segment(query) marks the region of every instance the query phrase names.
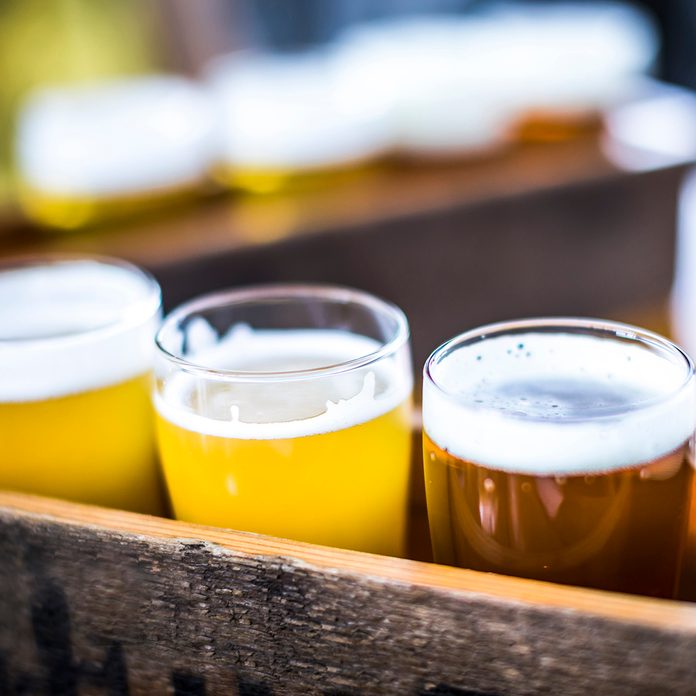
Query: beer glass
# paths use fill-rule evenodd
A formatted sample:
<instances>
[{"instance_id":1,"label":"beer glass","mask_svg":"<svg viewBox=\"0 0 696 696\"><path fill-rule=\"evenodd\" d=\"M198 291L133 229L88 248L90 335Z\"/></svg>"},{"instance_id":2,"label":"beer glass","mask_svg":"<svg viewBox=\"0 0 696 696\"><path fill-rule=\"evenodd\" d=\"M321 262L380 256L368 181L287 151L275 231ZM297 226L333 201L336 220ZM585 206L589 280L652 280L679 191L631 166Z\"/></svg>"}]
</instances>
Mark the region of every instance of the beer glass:
<instances>
[{"instance_id":1,"label":"beer glass","mask_svg":"<svg viewBox=\"0 0 696 696\"><path fill-rule=\"evenodd\" d=\"M409 466L411 378L408 323L400 309L363 292L338 287L289 285L260 287L222 292L189 302L167 316L157 337L155 400L159 448L167 487L177 519L262 533L321 544L392 555L403 555Z\"/></svg>"},{"instance_id":2,"label":"beer glass","mask_svg":"<svg viewBox=\"0 0 696 696\"><path fill-rule=\"evenodd\" d=\"M635 327L605 321L574 319L539 319L489 325L463 334L440 346L425 363L423 392L424 462L429 521L436 562L474 569L576 585L665 597L674 596L687 530L691 486L695 408L693 363L683 351L660 336Z\"/></svg>"},{"instance_id":3,"label":"beer glass","mask_svg":"<svg viewBox=\"0 0 696 696\"><path fill-rule=\"evenodd\" d=\"M0 487L143 512L161 513L163 502L156 459L150 394L153 341L160 317L160 289L154 278L128 263L111 259L70 256L48 256L13 260L0 264Z\"/></svg>"}]
</instances>

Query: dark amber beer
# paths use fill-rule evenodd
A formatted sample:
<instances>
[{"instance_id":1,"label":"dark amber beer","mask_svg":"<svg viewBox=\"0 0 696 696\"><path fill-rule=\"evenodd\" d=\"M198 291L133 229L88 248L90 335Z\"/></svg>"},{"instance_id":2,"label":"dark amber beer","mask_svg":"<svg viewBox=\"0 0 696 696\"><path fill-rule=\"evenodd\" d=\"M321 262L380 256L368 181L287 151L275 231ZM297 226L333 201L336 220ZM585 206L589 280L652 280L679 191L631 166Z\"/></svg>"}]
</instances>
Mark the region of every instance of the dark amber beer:
<instances>
[{"instance_id":1,"label":"dark amber beer","mask_svg":"<svg viewBox=\"0 0 696 696\"><path fill-rule=\"evenodd\" d=\"M663 597L674 597L686 537L691 492L693 432L696 412L692 361L677 347L652 333L624 325L589 320L542 319L490 326L464 334L437 349L426 363L423 400L425 477L431 534L436 562L536 579Z\"/></svg>"}]
</instances>

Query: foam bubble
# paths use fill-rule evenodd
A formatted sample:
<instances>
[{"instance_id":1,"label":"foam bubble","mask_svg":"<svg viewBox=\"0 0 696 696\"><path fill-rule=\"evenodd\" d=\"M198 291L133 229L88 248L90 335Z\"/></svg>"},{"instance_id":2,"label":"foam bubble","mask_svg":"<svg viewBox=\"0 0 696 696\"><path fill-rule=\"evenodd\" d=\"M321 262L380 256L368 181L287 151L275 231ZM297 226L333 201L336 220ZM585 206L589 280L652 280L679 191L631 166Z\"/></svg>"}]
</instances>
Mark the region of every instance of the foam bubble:
<instances>
[{"instance_id":1,"label":"foam bubble","mask_svg":"<svg viewBox=\"0 0 696 696\"><path fill-rule=\"evenodd\" d=\"M57 397L112 385L151 370L153 337L159 322L159 290L151 279L134 268L93 260L85 259L16 267L0 271L0 402L22 402Z\"/></svg>"},{"instance_id":2,"label":"foam bubble","mask_svg":"<svg viewBox=\"0 0 696 696\"><path fill-rule=\"evenodd\" d=\"M675 449L692 436L696 419L696 401L692 382L682 388L686 375L685 365L668 359L638 343L565 333L528 333L493 337L455 349L430 363L430 373L439 387L425 376L423 400L424 430L436 444L460 458L500 470L543 475L593 473L646 463Z\"/></svg>"},{"instance_id":3,"label":"foam bubble","mask_svg":"<svg viewBox=\"0 0 696 696\"><path fill-rule=\"evenodd\" d=\"M165 419L188 430L221 437L244 439L280 439L326 433L346 428L371 420L392 410L409 397L412 386L411 375L398 354L357 369L308 377L288 378L287 373L335 365L368 355L382 347L379 342L368 337L340 330L321 329L257 330L245 325L236 325L221 339L199 324L188 331L196 337L193 350L186 356L188 361L214 369L247 372L283 372L287 374L281 381L257 380L215 380L178 371L165 379L155 398L156 408Z\"/></svg>"}]
</instances>

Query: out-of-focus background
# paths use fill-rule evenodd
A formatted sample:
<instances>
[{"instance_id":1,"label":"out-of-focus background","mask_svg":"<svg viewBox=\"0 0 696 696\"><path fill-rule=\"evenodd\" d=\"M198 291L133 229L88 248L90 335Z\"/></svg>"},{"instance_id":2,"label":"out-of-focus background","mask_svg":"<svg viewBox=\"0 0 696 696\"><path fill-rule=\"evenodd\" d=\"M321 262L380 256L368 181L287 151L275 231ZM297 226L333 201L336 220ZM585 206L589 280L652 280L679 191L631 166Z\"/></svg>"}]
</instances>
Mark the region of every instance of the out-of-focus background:
<instances>
[{"instance_id":1,"label":"out-of-focus background","mask_svg":"<svg viewBox=\"0 0 696 696\"><path fill-rule=\"evenodd\" d=\"M544 314L596 315L630 321L669 333L696 352L696 182L690 172L696 156L696 6L689 0L634 2L492 2L484 0L56 0L0 0L0 256L49 251L99 253L123 257L151 269L163 284L167 307L206 290L259 282L322 281L361 287L399 303L410 317L417 370L430 349L453 334L487 321Z\"/></svg>"}]
</instances>

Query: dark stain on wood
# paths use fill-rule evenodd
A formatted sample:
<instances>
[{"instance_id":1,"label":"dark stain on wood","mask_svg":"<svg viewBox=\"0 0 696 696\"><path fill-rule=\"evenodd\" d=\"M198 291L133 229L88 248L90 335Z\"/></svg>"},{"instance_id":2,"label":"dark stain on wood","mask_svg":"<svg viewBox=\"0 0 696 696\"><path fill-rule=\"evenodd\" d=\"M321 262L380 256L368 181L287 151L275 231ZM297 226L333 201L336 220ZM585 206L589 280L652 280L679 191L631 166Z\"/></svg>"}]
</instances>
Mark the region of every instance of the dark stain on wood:
<instances>
[{"instance_id":1,"label":"dark stain on wood","mask_svg":"<svg viewBox=\"0 0 696 696\"><path fill-rule=\"evenodd\" d=\"M202 677L183 672L174 672L172 676L172 683L175 696L206 696L205 682Z\"/></svg>"},{"instance_id":2,"label":"dark stain on wood","mask_svg":"<svg viewBox=\"0 0 696 696\"><path fill-rule=\"evenodd\" d=\"M122 645L117 641L109 641L103 662L87 661L78 661L74 658L71 631L71 617L65 593L55 581L36 575L31 606L31 621L37 653L38 663L43 667L44 681L44 691L52 696L77 696L81 691L78 684L83 681L102 689L109 696L128 696L129 692L126 663Z\"/></svg>"},{"instance_id":3,"label":"dark stain on wood","mask_svg":"<svg viewBox=\"0 0 696 696\"><path fill-rule=\"evenodd\" d=\"M238 681L238 690L239 696L273 696L273 692L269 686L261 682L258 682L240 677Z\"/></svg>"},{"instance_id":4,"label":"dark stain on wood","mask_svg":"<svg viewBox=\"0 0 696 696\"><path fill-rule=\"evenodd\" d=\"M0 653L0 696L9 696L10 692L10 683L8 671L6 661L3 655Z\"/></svg>"},{"instance_id":5,"label":"dark stain on wood","mask_svg":"<svg viewBox=\"0 0 696 696\"><path fill-rule=\"evenodd\" d=\"M452 687L445 684L440 684L420 691L418 696L499 696L491 692L484 694L483 692L475 691L468 689L461 689Z\"/></svg>"},{"instance_id":6,"label":"dark stain on wood","mask_svg":"<svg viewBox=\"0 0 696 696\"><path fill-rule=\"evenodd\" d=\"M39 579L33 594L31 608L31 620L39 663L43 666L46 676L47 692L53 696L77 696L78 671L73 658L70 631L70 617L65 595L62 589L53 582Z\"/></svg>"}]
</instances>

